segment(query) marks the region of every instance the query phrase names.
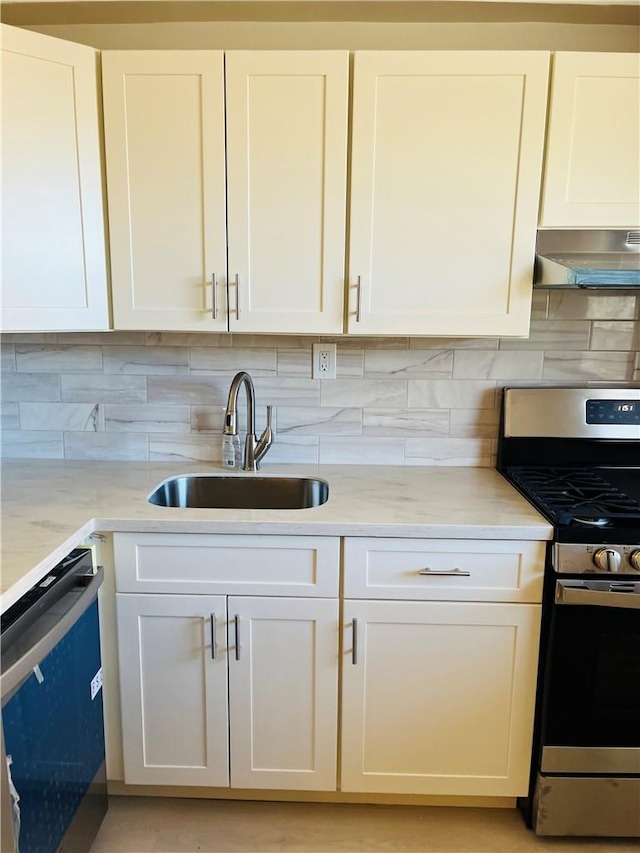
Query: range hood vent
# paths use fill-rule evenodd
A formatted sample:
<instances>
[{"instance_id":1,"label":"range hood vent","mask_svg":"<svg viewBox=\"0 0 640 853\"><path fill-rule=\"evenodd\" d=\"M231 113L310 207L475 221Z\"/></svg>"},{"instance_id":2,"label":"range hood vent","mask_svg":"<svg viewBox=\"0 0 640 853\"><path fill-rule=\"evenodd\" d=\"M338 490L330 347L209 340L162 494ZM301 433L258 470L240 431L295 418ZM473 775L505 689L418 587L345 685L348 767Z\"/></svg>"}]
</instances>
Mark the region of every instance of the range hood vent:
<instances>
[{"instance_id":1,"label":"range hood vent","mask_svg":"<svg viewBox=\"0 0 640 853\"><path fill-rule=\"evenodd\" d=\"M572 287L591 288L598 287L619 288L640 287L640 231L617 230L539 230L537 236L534 287Z\"/></svg>"}]
</instances>

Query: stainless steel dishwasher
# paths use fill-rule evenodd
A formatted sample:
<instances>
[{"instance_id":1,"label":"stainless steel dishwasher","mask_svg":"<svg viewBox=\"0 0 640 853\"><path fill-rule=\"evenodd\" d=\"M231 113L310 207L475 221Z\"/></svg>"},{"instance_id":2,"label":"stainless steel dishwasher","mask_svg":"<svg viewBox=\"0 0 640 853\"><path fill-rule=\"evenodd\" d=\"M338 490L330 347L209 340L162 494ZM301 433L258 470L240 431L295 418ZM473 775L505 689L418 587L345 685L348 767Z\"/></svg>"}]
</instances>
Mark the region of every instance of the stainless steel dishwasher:
<instances>
[{"instance_id":1,"label":"stainless steel dishwasher","mask_svg":"<svg viewBox=\"0 0 640 853\"><path fill-rule=\"evenodd\" d=\"M0 767L3 853L84 853L89 850L108 807L106 783L98 604L97 596L104 572L94 566L91 548L76 548L1 616L1 643L2 761Z\"/></svg>"}]
</instances>

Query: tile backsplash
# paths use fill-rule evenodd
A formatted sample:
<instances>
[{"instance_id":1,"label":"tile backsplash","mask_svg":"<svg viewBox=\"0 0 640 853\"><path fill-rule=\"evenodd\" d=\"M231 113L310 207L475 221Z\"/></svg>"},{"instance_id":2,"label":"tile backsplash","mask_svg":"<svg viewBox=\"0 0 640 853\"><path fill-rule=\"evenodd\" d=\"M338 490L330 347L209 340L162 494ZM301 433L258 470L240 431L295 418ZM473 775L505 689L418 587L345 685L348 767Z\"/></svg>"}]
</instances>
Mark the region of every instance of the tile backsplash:
<instances>
[{"instance_id":1,"label":"tile backsplash","mask_svg":"<svg viewBox=\"0 0 640 853\"><path fill-rule=\"evenodd\" d=\"M142 332L41 334L6 334L2 340L2 456L16 458L63 458L81 460L183 460L194 470L198 461L219 462L223 415L231 377L241 368L251 373L257 391L257 430L264 428L264 406L273 404L276 438L265 462L488 466L495 464L500 388L509 384L640 384L640 296L629 292L538 291L534 293L530 337L524 339L338 338L337 379L320 381L311 378L311 343L329 338Z\"/></svg>"}]
</instances>

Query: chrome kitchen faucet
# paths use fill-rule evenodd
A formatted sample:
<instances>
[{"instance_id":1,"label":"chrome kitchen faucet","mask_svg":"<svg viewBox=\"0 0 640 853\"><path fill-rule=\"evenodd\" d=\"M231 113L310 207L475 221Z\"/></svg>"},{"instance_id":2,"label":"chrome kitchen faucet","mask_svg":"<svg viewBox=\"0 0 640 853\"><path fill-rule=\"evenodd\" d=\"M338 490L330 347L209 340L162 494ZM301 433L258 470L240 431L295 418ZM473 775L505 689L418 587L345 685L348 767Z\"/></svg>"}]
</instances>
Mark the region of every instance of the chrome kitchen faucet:
<instances>
[{"instance_id":1,"label":"chrome kitchen faucet","mask_svg":"<svg viewBox=\"0 0 640 853\"><path fill-rule=\"evenodd\" d=\"M271 426L272 406L267 406L267 426L258 440L255 434L255 391L253 382L248 372L240 371L234 377L231 383L224 420L224 435L237 435L237 401L240 388L244 383L247 401L247 429L244 449L243 470L250 471L257 471L260 462L271 446L273 441L273 434Z\"/></svg>"}]
</instances>

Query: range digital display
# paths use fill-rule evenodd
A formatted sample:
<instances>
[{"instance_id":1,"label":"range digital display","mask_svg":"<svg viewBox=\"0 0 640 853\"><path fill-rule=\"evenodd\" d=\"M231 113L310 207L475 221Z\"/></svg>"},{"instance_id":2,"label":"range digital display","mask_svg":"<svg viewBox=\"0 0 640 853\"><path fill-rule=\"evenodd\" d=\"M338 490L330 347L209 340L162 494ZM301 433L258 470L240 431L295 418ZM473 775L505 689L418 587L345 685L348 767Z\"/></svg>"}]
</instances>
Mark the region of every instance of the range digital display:
<instances>
[{"instance_id":1,"label":"range digital display","mask_svg":"<svg viewBox=\"0 0 640 853\"><path fill-rule=\"evenodd\" d=\"M586 424L640 425L640 403L636 400L621 399L617 400L586 400Z\"/></svg>"}]
</instances>

